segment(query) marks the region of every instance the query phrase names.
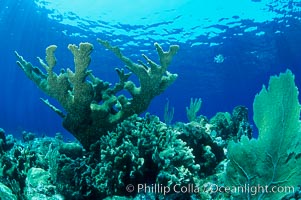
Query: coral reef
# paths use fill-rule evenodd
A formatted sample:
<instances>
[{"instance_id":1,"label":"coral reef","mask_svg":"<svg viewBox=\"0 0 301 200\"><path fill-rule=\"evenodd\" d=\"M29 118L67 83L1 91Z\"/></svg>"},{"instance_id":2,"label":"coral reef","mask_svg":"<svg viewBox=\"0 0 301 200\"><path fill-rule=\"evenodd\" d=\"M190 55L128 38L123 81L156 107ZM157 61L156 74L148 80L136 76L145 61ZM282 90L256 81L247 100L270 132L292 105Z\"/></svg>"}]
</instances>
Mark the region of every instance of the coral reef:
<instances>
[{"instance_id":1,"label":"coral reef","mask_svg":"<svg viewBox=\"0 0 301 200\"><path fill-rule=\"evenodd\" d=\"M182 140L178 138L179 133L169 128L163 123L159 121L158 117L148 115L144 118L134 116L120 124L115 131L110 133L106 136L102 137L99 146L95 152L100 152L100 161L96 168L93 172L93 176L96 180L95 184L100 190L109 194L126 194L125 186L129 184L136 185L141 182L162 184L166 185L179 184L184 184L184 181L190 182L193 181L193 177L199 169L199 165L194 164L194 157L190 148Z\"/></svg>"},{"instance_id":2,"label":"coral reef","mask_svg":"<svg viewBox=\"0 0 301 200\"><path fill-rule=\"evenodd\" d=\"M37 138L31 132L23 132L23 141L16 140L10 135L6 135L2 128L0 132L0 147L1 152L0 165L0 197L6 195L8 199L68 199L72 200L105 199L204 199L298 199L300 195L300 147L300 105L298 101L298 91L294 84L294 76L288 71L278 77L272 77L268 89L264 88L256 97L254 101L254 119L260 134L258 139L251 139L252 130L248 121L247 109L242 106L235 107L232 113L218 113L209 120L204 116L197 116L194 121L187 123L178 122L174 125L167 125L160 121L158 117L147 113L143 118L135 114L119 123L107 135L103 135L93 144L88 152L80 144L72 142L64 142L62 136ZM282 186L293 186L293 192L264 192L249 190L237 192L232 188L259 186L265 187ZM173 188L173 190L163 190L164 187ZM185 190L179 192L180 188Z\"/></svg>"},{"instance_id":3,"label":"coral reef","mask_svg":"<svg viewBox=\"0 0 301 200\"><path fill-rule=\"evenodd\" d=\"M191 99L190 108L186 107L189 123L170 124L174 113L167 104L165 108L165 124L159 118L148 113L143 117L137 115L146 110L152 99L173 83L177 75L168 73L167 68L179 48L172 45L167 53L159 45L155 43L160 59L160 65L156 64L144 55L148 65L142 63L136 64L122 54L119 48L111 46L107 41L98 40L98 42L114 53L139 80L140 86L129 80L130 74L126 74L123 69L116 69L120 80L112 87L107 83L93 76L92 72L87 69L90 62L90 56L93 46L88 43L82 43L78 46L69 45L69 50L74 54L75 71L64 70L58 75L53 71L56 61L54 54L56 46L49 46L46 51L46 64L42 59L38 59L47 72L45 72L27 62L16 53L19 65L30 79L34 81L42 90L61 104L65 112L50 104L48 100L43 100L50 108L62 117L64 127L74 134L82 146L76 142L64 142L62 136L37 138L33 133L23 131L23 141L17 140L0 128L0 198L13 199L68 199L72 200L105 199L233 199L299 199L301 192L300 186L301 174L300 144L301 138L300 105L298 101L298 90L294 83L294 76L289 70L278 77L271 77L268 88L264 87L254 100L254 119L259 131L259 139L252 138L252 128L248 120L248 109L243 106L236 106L231 114L219 112L209 120L204 116L196 116L202 104L200 99ZM290 191L275 192L268 189L290 186ZM118 93L126 89L132 97L130 98ZM257 191L246 189L256 186Z\"/></svg>"},{"instance_id":4,"label":"coral reef","mask_svg":"<svg viewBox=\"0 0 301 200\"><path fill-rule=\"evenodd\" d=\"M98 42L108 49L112 51L120 60L124 62L127 68L138 77L140 86L136 86L135 83L129 80L131 73L126 74L123 69L115 69L119 77L119 82L114 85L114 87L110 87L110 84L101 80L94 76L88 68L91 61L90 55L93 49L92 43L82 43L78 46L69 44L68 49L72 52L74 59L75 71L62 69L59 75L53 71L56 64L56 59L54 53L57 47L53 44L46 49L46 63L40 58L38 58L40 63L45 69L46 73L25 60L16 51L15 53L18 59L17 63L29 78L43 91L51 97L57 100L65 110L66 114L54 106L50 104L47 99L42 101L63 118L63 126L74 135L87 150L94 143L96 139L105 134L108 130L112 130L118 123L134 114L139 114L146 110L153 98L161 93L176 80L178 74L172 74L167 71L167 68L170 64L179 47L175 45L170 46L169 51L165 53L160 45L155 42L155 46L159 56L160 66L144 55L143 56L147 62L147 64L140 62L139 64L135 63L123 55L118 47L111 46L108 42L98 39ZM131 99L122 94L116 94L123 90L127 90L131 96Z\"/></svg>"},{"instance_id":5,"label":"coral reef","mask_svg":"<svg viewBox=\"0 0 301 200\"><path fill-rule=\"evenodd\" d=\"M232 140L235 141L239 141L242 136L247 136L248 138L252 138L252 128L249 122L248 117L248 109L244 106L236 106L233 110L231 115L230 113L226 112L219 112L214 116L210 119L210 124L214 126L209 129L216 131L211 133L216 135L216 137L220 137L224 140L228 141Z\"/></svg>"},{"instance_id":6,"label":"coral reef","mask_svg":"<svg viewBox=\"0 0 301 200\"><path fill-rule=\"evenodd\" d=\"M0 171L2 172L0 182L10 189L19 199L30 199L34 198L57 199L63 198L68 199L117 199L129 197L153 199L175 199L179 198L189 199L191 195L198 199L208 198L211 194L198 190L195 194L170 192L165 194L161 192L154 193L136 189L131 192L126 191L126 186L131 184L136 186L144 182L147 186L158 185L172 187L186 187L190 185L201 186L212 179L216 179L215 174L224 170L219 164L225 159L224 148L226 143L211 136L206 124L202 122L192 122L187 124L179 123L173 127L162 122L155 116L146 113L145 118L134 115L118 124L116 128L104 135L95 143L91 147L90 151L86 151L77 143L67 143L63 141L61 136L38 138L30 132L23 132L23 142L17 141L3 152L0 161ZM9 134L5 138L10 138Z\"/></svg>"}]
</instances>

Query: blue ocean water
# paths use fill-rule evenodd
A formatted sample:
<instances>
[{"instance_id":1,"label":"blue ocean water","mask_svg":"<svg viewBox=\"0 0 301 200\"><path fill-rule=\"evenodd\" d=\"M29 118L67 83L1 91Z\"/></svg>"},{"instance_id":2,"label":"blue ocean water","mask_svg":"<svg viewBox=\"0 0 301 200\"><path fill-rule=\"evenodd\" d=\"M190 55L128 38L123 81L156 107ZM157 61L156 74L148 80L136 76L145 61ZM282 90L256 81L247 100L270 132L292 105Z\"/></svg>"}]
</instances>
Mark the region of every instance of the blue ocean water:
<instances>
[{"instance_id":1,"label":"blue ocean water","mask_svg":"<svg viewBox=\"0 0 301 200\"><path fill-rule=\"evenodd\" d=\"M71 2L66 0L55 1L45 0L2 0L0 6L0 35L1 41L0 78L1 82L0 125L7 133L20 134L23 130L35 132L41 134L53 135L57 132L68 134L62 127L60 117L41 102L40 97L49 98L44 94L27 78L22 70L17 66L14 51L17 51L27 60L38 66L37 56L44 58L45 54L45 47L55 43L58 47L56 55L58 60L57 71L61 68L73 67L73 59L71 54L67 49L68 44L78 44L82 42L89 42L95 45L90 68L94 74L104 80L111 82L117 81L117 75L114 68L124 66L112 53L107 51L97 43L96 38L108 40L123 49L123 53L134 61L142 59L142 53L156 60L157 56L153 43L158 41L166 50L171 43L180 45L180 49L168 70L179 75L175 83L161 95L154 99L148 111L163 118L164 106L168 99L170 106L175 107L175 115L173 121L187 121L185 107L189 105L191 98L202 98L203 103L200 114L210 117L217 112L231 112L236 105L246 105L249 109L250 121L252 117L252 105L254 97L260 90L263 84L267 84L270 76L284 72L288 67L295 74L297 87L301 88L301 2L290 0L277 1L273 0L230 0L226 1L218 0L206 1L202 0L154 1L124 0L111 1L105 0L75 0ZM50 99L51 103L59 107L54 99ZM223 58L218 61L214 58Z\"/></svg>"}]
</instances>

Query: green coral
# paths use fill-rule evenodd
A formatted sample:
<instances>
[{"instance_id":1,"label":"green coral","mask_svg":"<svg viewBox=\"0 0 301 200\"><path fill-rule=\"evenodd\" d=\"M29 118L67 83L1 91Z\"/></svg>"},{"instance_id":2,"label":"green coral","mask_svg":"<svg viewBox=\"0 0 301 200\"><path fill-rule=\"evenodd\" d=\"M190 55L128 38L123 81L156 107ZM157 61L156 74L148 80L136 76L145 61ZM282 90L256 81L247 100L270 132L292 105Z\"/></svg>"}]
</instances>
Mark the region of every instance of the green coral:
<instances>
[{"instance_id":1,"label":"green coral","mask_svg":"<svg viewBox=\"0 0 301 200\"><path fill-rule=\"evenodd\" d=\"M170 107L168 98L167 101L164 107L164 122L169 125L170 125L173 119L174 115L174 111L175 111L174 107Z\"/></svg>"},{"instance_id":2,"label":"green coral","mask_svg":"<svg viewBox=\"0 0 301 200\"><path fill-rule=\"evenodd\" d=\"M202 102L201 98L197 98L195 99L191 98L190 102L190 106L188 107L186 107L186 111L187 117L189 121L190 122L195 121L197 117L197 113L198 113L201 107Z\"/></svg>"},{"instance_id":3,"label":"green coral","mask_svg":"<svg viewBox=\"0 0 301 200\"><path fill-rule=\"evenodd\" d=\"M93 49L93 45L89 43L80 43L79 47L75 45L69 45L68 48L72 53L74 57L75 72L70 69L66 71L62 69L59 75L53 71L56 64L56 59L54 53L57 47L53 44L46 49L46 64L42 59L38 58L40 63L45 69L47 73L45 73L37 67L26 61L16 52L15 52L18 59L17 63L31 80L43 91L51 97L57 100L65 110L66 114L54 106L50 104L47 99L42 101L63 118L63 126L75 136L86 149L98 138L116 126L117 124L130 116L144 112L148 107L154 97L160 94L171 84L176 80L178 74L172 74L166 71L173 57L177 52L179 47L175 45L170 46L169 51L165 53L158 43L154 43L160 59L160 66L144 55L142 56L146 59L147 64L140 62L139 64L135 63L123 55L118 47L111 46L108 42L98 39L98 42L114 53L119 59L125 63L127 68L138 77L140 86L136 86L134 82L128 80L131 73L126 74L123 69L116 69L120 81L111 88L109 83L99 79L92 74L88 67L91 61L90 55ZM127 90L133 98L129 98L121 94L117 94L122 90Z\"/></svg>"},{"instance_id":4,"label":"green coral","mask_svg":"<svg viewBox=\"0 0 301 200\"><path fill-rule=\"evenodd\" d=\"M17 198L12 192L12 190L2 183L0 181L0 199L7 200L17 200Z\"/></svg>"},{"instance_id":5,"label":"green coral","mask_svg":"<svg viewBox=\"0 0 301 200\"><path fill-rule=\"evenodd\" d=\"M217 131L216 132L216 136L222 137L222 139L227 141L231 140L238 141L240 140L241 136L245 135L249 138L253 137L252 136L252 129L249 123L248 116L248 110L246 107L242 106L236 106L233 110L231 115L230 113L226 112L219 112L214 116L210 119L210 124L212 125L211 130Z\"/></svg>"},{"instance_id":6,"label":"green coral","mask_svg":"<svg viewBox=\"0 0 301 200\"><path fill-rule=\"evenodd\" d=\"M60 195L56 195L56 187L49 182L51 174L43 169L41 168L36 168L34 167L30 169L29 170L27 174L25 191L26 199L30 200L33 199L43 199L56 200L63 199Z\"/></svg>"},{"instance_id":7,"label":"green coral","mask_svg":"<svg viewBox=\"0 0 301 200\"><path fill-rule=\"evenodd\" d=\"M167 194L157 193L146 193L134 191L130 193L125 190L127 184L135 185L145 183L150 185L155 184L166 186L186 186L190 184L201 187L209 182L216 183L217 178L216 173L222 170L218 163L225 158L223 150L224 142L210 135L207 128L208 121L194 122L187 124L178 124L174 126L167 125L159 120L157 116L146 114L144 118L134 115L118 124L116 128L104 135L95 143L91 146L90 151L86 151L77 143L65 143L61 135L57 134L55 138L44 137L36 138L34 134L29 132L23 132L23 142L16 140L12 147L4 146L0 162L0 181L11 189L13 194L19 199L47 198L51 199L64 197L66 199L103 199L107 197L117 198L116 195L127 196L138 199L190 199L191 193L175 193L171 191ZM211 196L201 190L199 194L193 194L195 199L209 199L204 196ZM7 145L9 144L8 136L3 135Z\"/></svg>"},{"instance_id":8,"label":"green coral","mask_svg":"<svg viewBox=\"0 0 301 200\"><path fill-rule=\"evenodd\" d=\"M227 167L226 178L228 186L258 186L267 187L267 191L262 189L252 193L249 191L233 193L232 195L238 199L282 199L288 194L284 192L271 192L273 188L278 187L296 187L300 184L301 176L301 161L300 156L301 151L300 144L301 138L300 109L300 105L298 101L298 90L294 82L294 77L291 71L287 70L287 72L282 74L278 77L271 77L268 88L263 87L261 91L255 98L253 106L254 108L254 119L259 131L259 139L249 139L244 135L239 143L230 142L228 149L228 157L230 161Z\"/></svg>"},{"instance_id":9,"label":"green coral","mask_svg":"<svg viewBox=\"0 0 301 200\"><path fill-rule=\"evenodd\" d=\"M93 145L94 152L100 152L99 158L94 158L99 160L97 166L92 172L92 176L94 179L94 186L102 193L108 195L130 195L125 190L125 186L128 184L136 185L140 183L159 184L170 186L176 184L182 185L183 184L193 183L193 179L200 167L194 161L192 150L183 140L179 139L180 132L167 127L164 123L160 122L159 118L148 114L144 119L135 115L119 124L115 130L107 135L102 136L98 144Z\"/></svg>"}]
</instances>

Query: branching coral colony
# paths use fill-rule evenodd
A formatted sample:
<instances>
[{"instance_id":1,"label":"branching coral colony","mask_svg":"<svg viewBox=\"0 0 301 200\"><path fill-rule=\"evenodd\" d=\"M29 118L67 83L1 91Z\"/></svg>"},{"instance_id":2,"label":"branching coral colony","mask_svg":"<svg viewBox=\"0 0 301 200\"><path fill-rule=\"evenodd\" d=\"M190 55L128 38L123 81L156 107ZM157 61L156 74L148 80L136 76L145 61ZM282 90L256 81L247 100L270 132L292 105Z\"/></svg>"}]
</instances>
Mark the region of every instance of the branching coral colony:
<instances>
[{"instance_id":1,"label":"branching coral colony","mask_svg":"<svg viewBox=\"0 0 301 200\"><path fill-rule=\"evenodd\" d=\"M166 70L180 46L171 45L168 52L164 52L160 45L155 42L155 46L159 56L160 62L160 66L144 55L142 55L148 63L136 63L124 56L118 47L112 46L106 41L99 39L97 41L105 47L110 50L124 63L131 73L125 73L123 69L115 69L119 77L119 82L112 87L108 83L94 76L88 68L91 60L90 55L93 49L93 45L89 43L80 43L79 47L75 45L69 45L68 48L72 53L74 58L75 71L62 69L59 75L52 71L56 64L56 59L54 53L57 47L53 44L46 49L46 63L40 58L38 58L40 63L45 69L46 73L25 60L16 51L15 53L18 59L17 63L31 80L43 91L51 97L57 100L65 110L66 114L49 103L48 100L43 100L48 106L63 118L63 126L75 136L83 146L87 149L102 135L114 127L120 122L134 114L139 114L146 110L154 97L160 94L177 79L177 74L172 74ZM138 88L133 81L128 80L132 72L138 77L140 85ZM123 95L116 94L123 90L127 90L130 94L132 98L128 98Z\"/></svg>"}]
</instances>

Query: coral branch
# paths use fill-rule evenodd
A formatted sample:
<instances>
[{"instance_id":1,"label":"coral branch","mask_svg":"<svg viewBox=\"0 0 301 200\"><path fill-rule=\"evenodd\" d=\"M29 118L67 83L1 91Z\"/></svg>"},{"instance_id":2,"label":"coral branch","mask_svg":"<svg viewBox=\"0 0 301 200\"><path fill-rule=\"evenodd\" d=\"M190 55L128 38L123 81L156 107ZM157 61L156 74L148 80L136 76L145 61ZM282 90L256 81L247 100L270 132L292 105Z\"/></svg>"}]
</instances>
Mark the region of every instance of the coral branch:
<instances>
[{"instance_id":1,"label":"coral branch","mask_svg":"<svg viewBox=\"0 0 301 200\"><path fill-rule=\"evenodd\" d=\"M47 94L58 101L65 110L66 114L52 106L48 101L44 101L48 106L63 118L63 126L75 136L82 144L87 149L101 136L116 126L117 124L130 116L144 112L148 107L152 99L161 93L176 80L178 74L170 74L167 69L173 57L178 52L179 46L171 46L168 52L164 52L158 43L155 44L160 60L160 66L143 55L148 64L135 63L125 56L118 47L112 46L106 41L98 39L98 42L108 49L112 51L121 61L125 63L127 68L138 77L140 85L138 88L133 82L129 80L131 73L125 73L123 69L115 69L119 77L119 82L112 87L108 83L101 80L94 76L88 68L91 61L90 55L93 49L92 43L82 43L78 46L69 44L68 48L72 53L74 57L74 72L70 69L64 70L58 75L53 70L56 64L56 59L54 54L57 47L53 44L46 49L46 63L40 58L38 58L41 65L46 70L47 74L22 58L17 52L15 52L18 59L17 63L29 78L42 90ZM122 90L126 90L131 94L132 98L116 94Z\"/></svg>"}]
</instances>

